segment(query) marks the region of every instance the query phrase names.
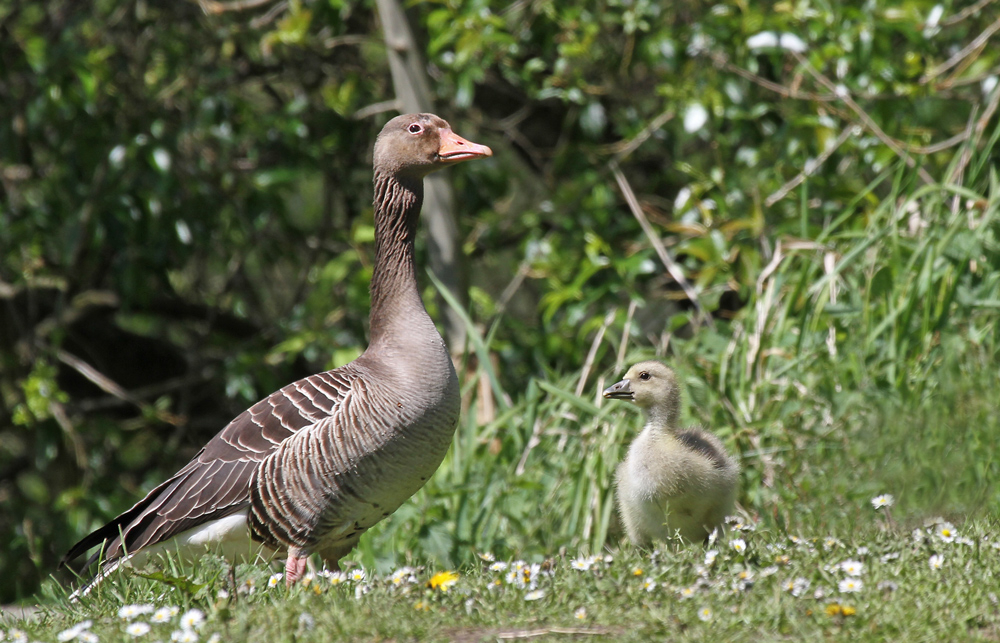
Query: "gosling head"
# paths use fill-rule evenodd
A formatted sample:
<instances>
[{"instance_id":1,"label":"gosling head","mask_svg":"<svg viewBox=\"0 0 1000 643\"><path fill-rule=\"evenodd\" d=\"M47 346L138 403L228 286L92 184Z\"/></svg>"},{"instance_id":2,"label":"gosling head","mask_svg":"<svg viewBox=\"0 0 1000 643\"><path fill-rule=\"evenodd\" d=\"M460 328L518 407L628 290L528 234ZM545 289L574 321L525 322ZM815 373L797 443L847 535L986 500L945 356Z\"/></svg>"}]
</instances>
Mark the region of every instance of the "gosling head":
<instances>
[{"instance_id":1,"label":"gosling head","mask_svg":"<svg viewBox=\"0 0 1000 643\"><path fill-rule=\"evenodd\" d=\"M650 420L664 423L666 428L675 428L679 419L680 399L680 390L677 378L673 370L661 362L651 360L635 364L626 373L623 379L604 390L603 397L610 399L624 399L632 402L645 411Z\"/></svg>"}]
</instances>

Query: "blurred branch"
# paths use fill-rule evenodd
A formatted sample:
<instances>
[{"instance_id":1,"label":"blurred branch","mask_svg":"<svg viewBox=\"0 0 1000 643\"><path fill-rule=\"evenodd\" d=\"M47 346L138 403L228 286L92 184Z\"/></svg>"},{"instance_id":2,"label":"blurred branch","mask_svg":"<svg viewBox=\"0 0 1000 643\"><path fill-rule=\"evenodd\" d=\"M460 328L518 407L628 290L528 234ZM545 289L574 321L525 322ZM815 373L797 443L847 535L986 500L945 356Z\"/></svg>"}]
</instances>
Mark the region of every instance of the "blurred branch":
<instances>
[{"instance_id":1,"label":"blurred branch","mask_svg":"<svg viewBox=\"0 0 1000 643\"><path fill-rule=\"evenodd\" d=\"M398 99L393 99L372 104L364 107L356 111L353 115L353 120L362 120L378 114L393 111L402 111Z\"/></svg>"},{"instance_id":2,"label":"blurred branch","mask_svg":"<svg viewBox=\"0 0 1000 643\"><path fill-rule=\"evenodd\" d=\"M768 197L765 201L765 205L769 207L782 199L792 190L803 182L807 177L811 175L824 164L834 152L852 135L857 135L860 131L860 127L852 124L844 128L833 144L814 160L807 163L804 169L794 178L788 182Z\"/></svg>"},{"instance_id":3,"label":"blurred branch","mask_svg":"<svg viewBox=\"0 0 1000 643\"><path fill-rule=\"evenodd\" d=\"M979 11L996 0L979 0L978 2L963 9L954 15L941 21L940 26L950 26L959 22L967 18L973 14Z\"/></svg>"},{"instance_id":4,"label":"blurred branch","mask_svg":"<svg viewBox=\"0 0 1000 643\"><path fill-rule=\"evenodd\" d=\"M995 86L992 91L989 102L982 116L973 124L976 114L974 109L971 115L965 134L966 138L971 139L970 144L964 149L959 161L949 179L950 183L957 184L961 181L965 169L971 160L973 150L981 139L987 125L994 115L1000 105L1000 86ZM959 195L956 194L953 199L952 211L957 211L960 200Z\"/></svg>"},{"instance_id":5,"label":"blurred branch","mask_svg":"<svg viewBox=\"0 0 1000 643\"><path fill-rule=\"evenodd\" d=\"M575 392L576 397L582 396L591 369L596 358L596 353L609 325L613 322L618 310L614 308L606 314L589 350L582 369Z\"/></svg>"},{"instance_id":6,"label":"blurred branch","mask_svg":"<svg viewBox=\"0 0 1000 643\"><path fill-rule=\"evenodd\" d=\"M289 5L287 1L281 1L263 15L253 19L250 23L251 28L258 29L269 24L274 20L282 13L288 9Z\"/></svg>"},{"instance_id":7,"label":"blurred branch","mask_svg":"<svg viewBox=\"0 0 1000 643\"><path fill-rule=\"evenodd\" d=\"M960 63L968 56L974 52L982 48L993 34L1000 30L1000 18L998 18L978 36L971 42L942 64L929 70L920 80L920 84L926 84L949 69Z\"/></svg>"},{"instance_id":8,"label":"blurred branch","mask_svg":"<svg viewBox=\"0 0 1000 643\"><path fill-rule=\"evenodd\" d=\"M911 154L885 133L875 121L856 103L847 91L839 91L831 80L819 72L799 53L793 51L792 54L815 80L834 93L859 117L866 127L888 147L892 150L911 168L915 168L923 181L928 184L935 183L933 178L923 167L918 167Z\"/></svg>"},{"instance_id":9,"label":"blurred branch","mask_svg":"<svg viewBox=\"0 0 1000 643\"><path fill-rule=\"evenodd\" d=\"M623 369L627 346L627 341L631 333L631 327L634 315L638 306L638 300L632 299L629 306L625 323L623 327L621 339L616 357L615 373L620 373ZM597 400L600 402L602 397Z\"/></svg>"},{"instance_id":10,"label":"blurred branch","mask_svg":"<svg viewBox=\"0 0 1000 643\"><path fill-rule=\"evenodd\" d=\"M838 100L838 96L834 93L824 94L800 91L775 82L753 73L730 62L722 53L713 52L708 55L716 65L762 87L785 97L803 100L811 100L819 102L834 102Z\"/></svg>"},{"instance_id":11,"label":"blurred branch","mask_svg":"<svg viewBox=\"0 0 1000 643\"><path fill-rule=\"evenodd\" d=\"M555 634L572 635L576 636L583 635L607 636L613 632L608 628L599 627L593 628L587 627L583 628L565 627L552 627L532 630L521 630L503 631L496 634L496 638L500 640L511 640L536 638Z\"/></svg>"},{"instance_id":12,"label":"blurred branch","mask_svg":"<svg viewBox=\"0 0 1000 643\"><path fill-rule=\"evenodd\" d=\"M274 0L235 0L231 2L218 2L214 0L198 0L198 3L205 14L212 15L216 15L227 12L236 11L241 11L254 9L272 2Z\"/></svg>"},{"instance_id":13,"label":"blurred branch","mask_svg":"<svg viewBox=\"0 0 1000 643\"><path fill-rule=\"evenodd\" d=\"M633 215L637 220L651 243L668 272L681 287L698 312L700 321L714 329L714 321L701 304L697 293L685 277L683 272L670 255L663 243L652 227L642 210L640 205L630 184L616 161L612 160L608 165L614 175L619 186Z\"/></svg>"},{"instance_id":14,"label":"blurred branch","mask_svg":"<svg viewBox=\"0 0 1000 643\"><path fill-rule=\"evenodd\" d=\"M183 420L172 414L150 407L134 396L128 391L83 360L62 349L55 349L55 355L60 361L75 370L102 390L111 395L135 406L144 412L152 410L156 417L163 422L174 425L182 424Z\"/></svg>"},{"instance_id":15,"label":"blurred branch","mask_svg":"<svg viewBox=\"0 0 1000 643\"><path fill-rule=\"evenodd\" d=\"M598 148L598 153L610 153L615 155L615 160L620 162L626 158L647 140L652 134L658 130L669 121L674 118L675 114L674 110L669 110L662 113L654 119L633 138L602 146Z\"/></svg>"},{"instance_id":16,"label":"blurred branch","mask_svg":"<svg viewBox=\"0 0 1000 643\"><path fill-rule=\"evenodd\" d=\"M803 92L761 77L731 63L722 55L718 53L712 53L711 58L717 65L783 97L827 103L841 100L841 96L836 93L823 94L812 92ZM890 140L901 149L905 149L908 153L922 155L936 153L957 145L965 141L967 137L965 132L960 133L939 142L926 146L915 146L889 136L883 132L884 138ZM938 87L963 85L978 81L1000 72L992 69L977 76L974 81L969 79L943 81ZM896 94L884 95L880 94L876 95L865 94L860 96L866 100L891 99L898 99L902 97Z\"/></svg>"}]
</instances>

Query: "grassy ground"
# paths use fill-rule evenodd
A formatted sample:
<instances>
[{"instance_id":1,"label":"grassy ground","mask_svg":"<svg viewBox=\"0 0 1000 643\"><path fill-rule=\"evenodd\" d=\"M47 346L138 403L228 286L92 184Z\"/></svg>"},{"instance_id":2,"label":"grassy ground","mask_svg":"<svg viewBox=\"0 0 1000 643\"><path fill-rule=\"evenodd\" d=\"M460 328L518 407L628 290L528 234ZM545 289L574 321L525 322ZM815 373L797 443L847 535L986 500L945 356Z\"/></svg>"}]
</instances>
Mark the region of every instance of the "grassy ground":
<instances>
[{"instance_id":1,"label":"grassy ground","mask_svg":"<svg viewBox=\"0 0 1000 643\"><path fill-rule=\"evenodd\" d=\"M197 569L167 571L165 577L180 571L178 586L125 573L76 605L56 598L31 622L6 623L7 641L95 640L174 641L483 640L564 640L585 636L590 640L815 640L842 636L857 640L996 640L1000 627L996 590L1000 567L1000 524L983 520L956 527L940 521L910 531L898 528L886 508L876 510L867 502L855 527L838 533L783 534L746 523L736 525L713 546L643 552L628 548L593 557L558 555L532 562L482 560L457 570L400 568L382 576L355 566L342 577L317 575L289 591L263 567L244 566L237 570L235 592L224 562L206 559Z\"/></svg>"}]
</instances>

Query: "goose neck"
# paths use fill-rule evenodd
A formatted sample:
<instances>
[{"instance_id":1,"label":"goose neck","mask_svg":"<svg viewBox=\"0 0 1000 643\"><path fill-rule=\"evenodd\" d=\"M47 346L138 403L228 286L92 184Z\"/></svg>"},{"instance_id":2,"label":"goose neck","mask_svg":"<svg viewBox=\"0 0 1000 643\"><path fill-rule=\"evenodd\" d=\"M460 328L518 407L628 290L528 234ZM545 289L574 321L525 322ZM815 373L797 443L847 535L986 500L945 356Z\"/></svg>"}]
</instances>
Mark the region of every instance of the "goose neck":
<instances>
[{"instance_id":1,"label":"goose neck","mask_svg":"<svg viewBox=\"0 0 1000 643\"><path fill-rule=\"evenodd\" d=\"M657 433L674 435L678 430L679 414L679 409L673 405L655 405L645 409L646 419L645 426Z\"/></svg>"},{"instance_id":2,"label":"goose neck","mask_svg":"<svg viewBox=\"0 0 1000 643\"><path fill-rule=\"evenodd\" d=\"M424 330L425 325L434 330L433 326L420 298L416 274L414 241L423 195L422 178L404 177L376 171L374 182L375 258L370 290L371 296L370 327L371 345L377 346L393 339L409 338L414 331Z\"/></svg>"}]
</instances>

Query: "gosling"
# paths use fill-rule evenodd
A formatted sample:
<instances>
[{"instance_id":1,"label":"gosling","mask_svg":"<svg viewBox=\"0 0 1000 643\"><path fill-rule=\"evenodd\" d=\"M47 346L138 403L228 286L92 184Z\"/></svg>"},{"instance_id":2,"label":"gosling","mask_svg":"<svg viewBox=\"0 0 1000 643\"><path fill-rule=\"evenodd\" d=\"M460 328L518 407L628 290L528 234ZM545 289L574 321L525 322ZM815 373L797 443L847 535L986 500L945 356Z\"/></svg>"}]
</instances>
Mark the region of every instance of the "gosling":
<instances>
[{"instance_id":1,"label":"gosling","mask_svg":"<svg viewBox=\"0 0 1000 643\"><path fill-rule=\"evenodd\" d=\"M618 509L630 541L636 546L647 546L656 540L668 541L678 534L686 542L704 542L734 508L739 467L716 436L696 428L679 430L680 390L674 371L659 361L643 361L631 367L622 380L603 391L604 398L630 400L645 412L646 420L644 428L630 446L625 460L618 466L616 476Z\"/></svg>"}]
</instances>

